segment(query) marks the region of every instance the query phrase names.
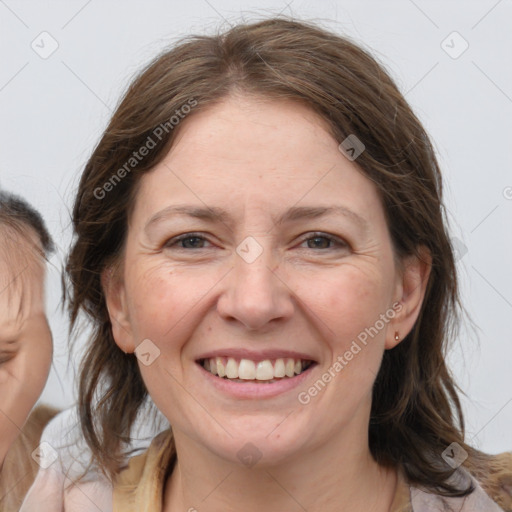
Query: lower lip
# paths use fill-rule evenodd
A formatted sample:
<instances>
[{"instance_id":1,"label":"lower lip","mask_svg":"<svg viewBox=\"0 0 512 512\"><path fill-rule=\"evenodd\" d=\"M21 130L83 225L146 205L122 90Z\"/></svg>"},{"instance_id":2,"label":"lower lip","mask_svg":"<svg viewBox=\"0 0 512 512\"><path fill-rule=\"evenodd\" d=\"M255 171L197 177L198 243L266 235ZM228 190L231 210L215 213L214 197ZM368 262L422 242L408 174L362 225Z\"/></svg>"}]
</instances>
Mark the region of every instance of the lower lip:
<instances>
[{"instance_id":1,"label":"lower lip","mask_svg":"<svg viewBox=\"0 0 512 512\"><path fill-rule=\"evenodd\" d=\"M277 396L290 391L301 385L309 376L316 364L313 364L300 374L293 377L282 379L272 383L237 382L232 381L228 379L219 377L206 370L198 363L196 363L202 373L210 384L223 393L239 399L248 399L269 398Z\"/></svg>"}]
</instances>

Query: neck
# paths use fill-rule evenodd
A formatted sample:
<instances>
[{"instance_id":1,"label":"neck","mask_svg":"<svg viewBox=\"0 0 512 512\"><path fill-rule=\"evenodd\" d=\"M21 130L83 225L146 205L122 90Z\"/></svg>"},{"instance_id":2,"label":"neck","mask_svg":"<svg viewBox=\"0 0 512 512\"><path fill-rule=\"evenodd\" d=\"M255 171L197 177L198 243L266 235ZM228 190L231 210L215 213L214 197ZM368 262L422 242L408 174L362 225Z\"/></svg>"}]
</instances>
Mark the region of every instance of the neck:
<instances>
[{"instance_id":1,"label":"neck","mask_svg":"<svg viewBox=\"0 0 512 512\"><path fill-rule=\"evenodd\" d=\"M231 512L240 510L242 503L244 512L274 511L321 512L388 512L394 497L397 481L396 471L380 467L371 456L368 445L355 442L353 436L344 436L333 442L305 451L276 465L261 467L257 464L251 468L220 458L185 437L178 434L176 438L178 461L166 484L164 495L164 511L182 510L187 511L216 512L220 510Z\"/></svg>"}]
</instances>

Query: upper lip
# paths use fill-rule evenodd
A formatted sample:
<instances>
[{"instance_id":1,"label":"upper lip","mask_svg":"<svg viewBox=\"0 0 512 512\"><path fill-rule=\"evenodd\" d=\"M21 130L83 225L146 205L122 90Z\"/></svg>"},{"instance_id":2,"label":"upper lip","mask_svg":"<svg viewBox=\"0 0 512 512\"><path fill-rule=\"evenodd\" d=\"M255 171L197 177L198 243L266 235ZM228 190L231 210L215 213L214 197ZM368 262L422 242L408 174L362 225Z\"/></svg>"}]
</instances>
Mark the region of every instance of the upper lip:
<instances>
[{"instance_id":1,"label":"upper lip","mask_svg":"<svg viewBox=\"0 0 512 512\"><path fill-rule=\"evenodd\" d=\"M197 361L218 357L224 357L238 359L247 359L257 362L265 360L274 360L282 358L284 359L288 358L306 360L316 362L315 358L308 354L294 351L286 350L272 349L257 351L238 348L231 348L229 349L218 349L213 351L207 352L196 358Z\"/></svg>"}]
</instances>

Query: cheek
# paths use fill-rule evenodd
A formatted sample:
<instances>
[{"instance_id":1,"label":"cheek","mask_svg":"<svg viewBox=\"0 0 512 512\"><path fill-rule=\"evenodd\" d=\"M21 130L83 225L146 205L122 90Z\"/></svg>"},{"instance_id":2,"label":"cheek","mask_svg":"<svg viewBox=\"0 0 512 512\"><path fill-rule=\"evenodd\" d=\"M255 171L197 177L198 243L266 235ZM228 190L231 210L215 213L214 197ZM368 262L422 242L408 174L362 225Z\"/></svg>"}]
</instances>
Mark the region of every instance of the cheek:
<instances>
[{"instance_id":1,"label":"cheek","mask_svg":"<svg viewBox=\"0 0 512 512\"><path fill-rule=\"evenodd\" d=\"M332 361L338 363L336 367L338 377L336 386L351 389L354 395L353 400L360 399L366 394L371 392L371 388L380 366L384 348L385 337L390 319L390 301L391 297L390 288L375 279L362 279L360 273L355 273L342 282L344 286L342 293L334 293L331 298L332 309L329 321L332 326L333 334L331 338Z\"/></svg>"},{"instance_id":2,"label":"cheek","mask_svg":"<svg viewBox=\"0 0 512 512\"><path fill-rule=\"evenodd\" d=\"M180 306L186 298L183 297L183 292L174 282L174 271L163 268L151 268L147 270L134 266L135 271L128 279L127 295L129 315L131 326L136 337L149 338L155 337L159 339L165 331L172 324L173 320L179 312Z\"/></svg>"},{"instance_id":3,"label":"cheek","mask_svg":"<svg viewBox=\"0 0 512 512\"><path fill-rule=\"evenodd\" d=\"M0 385L5 396L6 400L0 400L0 407L6 411L14 424L21 428L44 388L50 370L52 354L51 345L51 336L49 332L45 333L39 332L39 337L25 344L23 349L9 365L9 367L0 369Z\"/></svg>"},{"instance_id":4,"label":"cheek","mask_svg":"<svg viewBox=\"0 0 512 512\"><path fill-rule=\"evenodd\" d=\"M304 297L309 297L307 304L318 316L324 325L327 338L332 340L331 344L338 349L342 349L353 340L357 338L360 333L364 332L378 321L381 315L386 313L391 297L391 287L381 272L363 272L360 267L349 265L344 265L331 274L315 294L311 295L311 287Z\"/></svg>"},{"instance_id":5,"label":"cheek","mask_svg":"<svg viewBox=\"0 0 512 512\"><path fill-rule=\"evenodd\" d=\"M52 359L53 347L52 339L50 331L46 328L41 328L35 338L30 351L27 351L26 361L24 365L25 381L26 385L24 387L23 392L28 403L35 402L43 390L47 380L50 371Z\"/></svg>"},{"instance_id":6,"label":"cheek","mask_svg":"<svg viewBox=\"0 0 512 512\"><path fill-rule=\"evenodd\" d=\"M212 289L218 280L209 272L202 270L193 271L189 269L169 268L163 264L140 272L131 279L132 286L127 289L131 325L136 342L148 338L152 340L163 352L179 347L188 337L198 319L194 312L199 308L202 300L206 300L208 291Z\"/></svg>"}]
</instances>

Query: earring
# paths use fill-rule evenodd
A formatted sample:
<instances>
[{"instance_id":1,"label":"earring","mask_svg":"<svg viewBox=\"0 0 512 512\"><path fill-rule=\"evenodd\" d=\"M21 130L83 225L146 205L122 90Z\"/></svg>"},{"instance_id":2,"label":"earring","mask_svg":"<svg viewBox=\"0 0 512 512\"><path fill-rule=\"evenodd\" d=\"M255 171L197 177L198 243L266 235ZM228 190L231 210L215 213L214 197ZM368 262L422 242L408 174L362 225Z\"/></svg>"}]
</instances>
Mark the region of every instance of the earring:
<instances>
[{"instance_id":1,"label":"earring","mask_svg":"<svg viewBox=\"0 0 512 512\"><path fill-rule=\"evenodd\" d=\"M397 331L395 331L394 337L395 341L400 341L400 339L399 332Z\"/></svg>"}]
</instances>

